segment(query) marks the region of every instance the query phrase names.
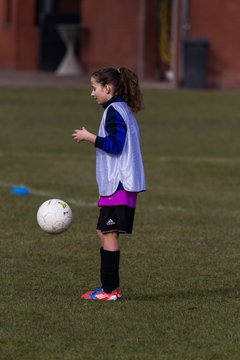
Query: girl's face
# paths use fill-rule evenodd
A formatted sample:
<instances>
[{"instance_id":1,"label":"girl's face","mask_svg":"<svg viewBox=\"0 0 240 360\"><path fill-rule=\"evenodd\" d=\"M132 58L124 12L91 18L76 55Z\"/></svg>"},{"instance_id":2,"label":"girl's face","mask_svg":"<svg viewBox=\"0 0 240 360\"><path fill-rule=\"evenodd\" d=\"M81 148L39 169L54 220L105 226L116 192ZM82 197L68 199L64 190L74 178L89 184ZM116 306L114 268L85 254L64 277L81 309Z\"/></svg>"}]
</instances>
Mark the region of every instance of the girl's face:
<instances>
[{"instance_id":1,"label":"girl's face","mask_svg":"<svg viewBox=\"0 0 240 360\"><path fill-rule=\"evenodd\" d=\"M91 83L92 89L91 96L96 100L97 104L101 105L103 104L113 97L113 88L111 84L102 85L101 83L97 82L95 78L93 77L91 77Z\"/></svg>"}]
</instances>

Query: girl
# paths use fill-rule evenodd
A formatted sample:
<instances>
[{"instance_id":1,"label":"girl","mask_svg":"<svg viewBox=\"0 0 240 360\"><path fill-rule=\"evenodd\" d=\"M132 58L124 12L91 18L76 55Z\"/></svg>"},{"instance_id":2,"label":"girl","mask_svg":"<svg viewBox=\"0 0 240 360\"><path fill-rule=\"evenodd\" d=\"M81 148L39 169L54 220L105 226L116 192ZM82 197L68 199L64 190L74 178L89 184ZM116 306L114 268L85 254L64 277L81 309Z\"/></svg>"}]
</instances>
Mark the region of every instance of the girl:
<instances>
[{"instance_id":1,"label":"girl","mask_svg":"<svg viewBox=\"0 0 240 360\"><path fill-rule=\"evenodd\" d=\"M84 128L75 130L72 136L76 142L87 141L93 144L96 148L96 175L99 192L98 206L100 207L100 213L97 225L97 233L101 245L100 252L101 262L100 269L101 287L93 291L89 291L82 295L81 299L96 300L119 300L122 296L119 286L119 264L120 260L119 239L119 234L132 233L135 209L138 192L145 191L145 178L140 147L140 138L138 126L133 113L142 109L142 97L138 81L137 75L127 68L119 68L110 67L100 69L92 73L91 80L92 91L91 95L99 105L103 106L104 110L97 137Z\"/></svg>"}]
</instances>

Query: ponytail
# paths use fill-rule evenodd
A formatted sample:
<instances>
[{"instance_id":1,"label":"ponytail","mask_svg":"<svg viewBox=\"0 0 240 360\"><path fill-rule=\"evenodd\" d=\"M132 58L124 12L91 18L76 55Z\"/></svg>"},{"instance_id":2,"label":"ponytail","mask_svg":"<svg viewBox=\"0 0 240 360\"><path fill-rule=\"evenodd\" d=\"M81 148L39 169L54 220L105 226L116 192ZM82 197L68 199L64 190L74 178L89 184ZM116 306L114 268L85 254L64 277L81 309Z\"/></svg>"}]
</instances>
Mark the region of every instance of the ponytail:
<instances>
[{"instance_id":1,"label":"ponytail","mask_svg":"<svg viewBox=\"0 0 240 360\"><path fill-rule=\"evenodd\" d=\"M118 93L121 98L127 103L134 113L140 111L143 107L143 102L141 90L140 90L138 78L136 74L128 68L122 67L123 68L119 68L120 76L120 84L118 89Z\"/></svg>"},{"instance_id":2,"label":"ponytail","mask_svg":"<svg viewBox=\"0 0 240 360\"><path fill-rule=\"evenodd\" d=\"M129 69L125 67L116 68L112 67L107 68L103 68L93 72L91 76L97 79L95 80L103 85L112 84L114 88L115 94L122 98L126 102L133 112L139 112L143 107L143 100L141 92L137 75Z\"/></svg>"}]
</instances>

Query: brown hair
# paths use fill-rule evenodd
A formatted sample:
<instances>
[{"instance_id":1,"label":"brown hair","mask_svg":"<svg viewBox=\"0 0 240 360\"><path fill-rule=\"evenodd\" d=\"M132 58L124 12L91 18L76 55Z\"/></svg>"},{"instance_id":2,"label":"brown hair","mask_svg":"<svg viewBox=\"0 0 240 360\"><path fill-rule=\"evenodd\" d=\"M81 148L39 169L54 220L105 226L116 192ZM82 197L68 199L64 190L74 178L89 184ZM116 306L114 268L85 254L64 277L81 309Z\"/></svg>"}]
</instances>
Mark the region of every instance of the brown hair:
<instances>
[{"instance_id":1,"label":"brown hair","mask_svg":"<svg viewBox=\"0 0 240 360\"><path fill-rule=\"evenodd\" d=\"M112 67L105 67L107 68L102 68L93 72L91 77L94 77L96 81L103 85L112 84L114 88L115 94L121 97L129 106L133 112L139 112L143 107L143 100L141 91L139 85L138 77L134 72L129 69L125 67L118 68Z\"/></svg>"}]
</instances>

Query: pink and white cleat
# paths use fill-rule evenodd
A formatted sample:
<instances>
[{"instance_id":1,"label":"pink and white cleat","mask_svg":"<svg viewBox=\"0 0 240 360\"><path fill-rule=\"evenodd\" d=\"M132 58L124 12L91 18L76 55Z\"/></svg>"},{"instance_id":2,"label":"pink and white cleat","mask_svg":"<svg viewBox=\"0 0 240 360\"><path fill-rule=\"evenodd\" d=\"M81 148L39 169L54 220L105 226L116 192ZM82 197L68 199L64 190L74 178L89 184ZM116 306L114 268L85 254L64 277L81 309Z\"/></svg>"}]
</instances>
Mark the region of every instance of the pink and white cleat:
<instances>
[{"instance_id":1,"label":"pink and white cleat","mask_svg":"<svg viewBox=\"0 0 240 360\"><path fill-rule=\"evenodd\" d=\"M115 301L121 298L122 296L121 290L119 289L117 289L109 293L104 292L103 288L100 287L94 291L89 291L85 293L81 296L81 299L86 300L90 300L109 301Z\"/></svg>"}]
</instances>

